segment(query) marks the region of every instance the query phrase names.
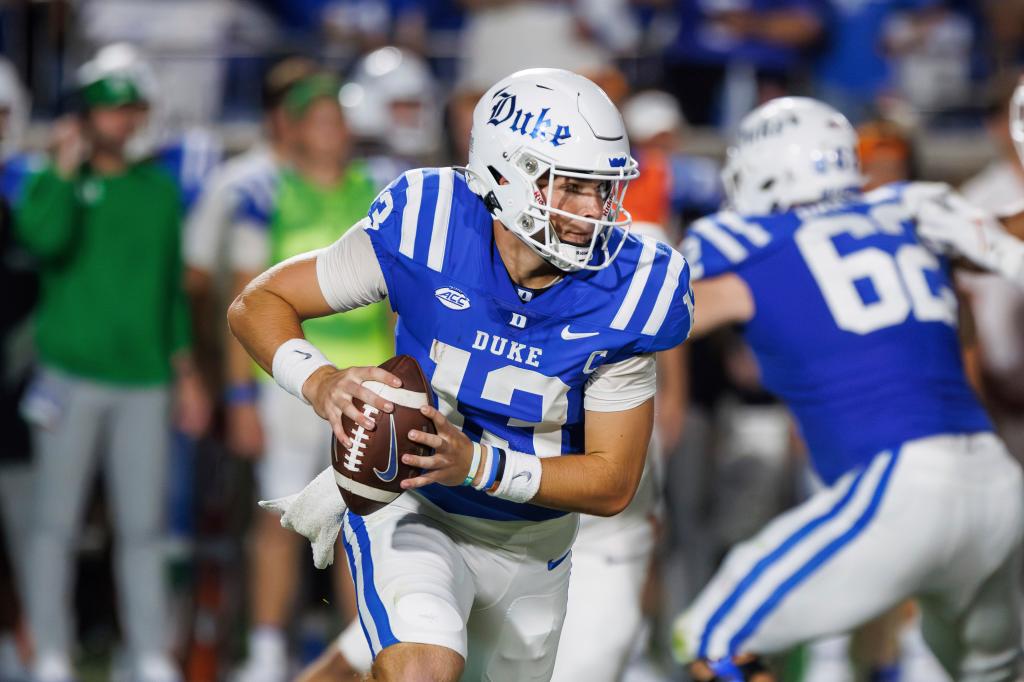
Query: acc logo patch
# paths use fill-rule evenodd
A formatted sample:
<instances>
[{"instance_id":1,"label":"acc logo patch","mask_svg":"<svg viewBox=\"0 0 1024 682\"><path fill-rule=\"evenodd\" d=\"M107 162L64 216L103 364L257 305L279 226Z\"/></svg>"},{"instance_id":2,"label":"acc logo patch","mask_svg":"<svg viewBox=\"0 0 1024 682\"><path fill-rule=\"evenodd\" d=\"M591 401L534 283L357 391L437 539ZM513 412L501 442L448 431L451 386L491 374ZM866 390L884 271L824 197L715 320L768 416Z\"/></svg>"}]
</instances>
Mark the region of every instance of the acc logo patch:
<instances>
[{"instance_id":1,"label":"acc logo patch","mask_svg":"<svg viewBox=\"0 0 1024 682\"><path fill-rule=\"evenodd\" d=\"M452 287L443 287L435 290L435 296L445 307L455 310L464 310L470 308L470 300L463 292L456 288Z\"/></svg>"}]
</instances>

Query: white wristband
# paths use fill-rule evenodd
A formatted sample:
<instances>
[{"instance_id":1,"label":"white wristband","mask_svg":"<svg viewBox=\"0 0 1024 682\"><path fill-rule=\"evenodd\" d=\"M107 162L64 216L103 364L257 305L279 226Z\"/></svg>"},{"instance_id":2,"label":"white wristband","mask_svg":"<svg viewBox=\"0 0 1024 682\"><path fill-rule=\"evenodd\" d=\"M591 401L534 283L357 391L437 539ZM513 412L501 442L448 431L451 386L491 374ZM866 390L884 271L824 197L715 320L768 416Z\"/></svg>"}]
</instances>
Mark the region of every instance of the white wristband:
<instances>
[{"instance_id":1,"label":"white wristband","mask_svg":"<svg viewBox=\"0 0 1024 682\"><path fill-rule=\"evenodd\" d=\"M532 499L538 492L541 480L542 466L541 459L537 456L506 449L506 460L501 482L498 488L492 495L499 498L519 503L525 503Z\"/></svg>"},{"instance_id":2,"label":"white wristband","mask_svg":"<svg viewBox=\"0 0 1024 682\"><path fill-rule=\"evenodd\" d=\"M309 403L302 392L302 387L311 374L321 367L327 365L334 366L316 347L305 339L299 338L293 338L280 345L275 353L272 364L272 373L275 380L281 387L304 402Z\"/></svg>"},{"instance_id":3,"label":"white wristband","mask_svg":"<svg viewBox=\"0 0 1024 682\"><path fill-rule=\"evenodd\" d=\"M473 453L470 467L464 480L462 486L471 486L474 479L478 471L481 459L482 446L477 442L472 442Z\"/></svg>"}]
</instances>

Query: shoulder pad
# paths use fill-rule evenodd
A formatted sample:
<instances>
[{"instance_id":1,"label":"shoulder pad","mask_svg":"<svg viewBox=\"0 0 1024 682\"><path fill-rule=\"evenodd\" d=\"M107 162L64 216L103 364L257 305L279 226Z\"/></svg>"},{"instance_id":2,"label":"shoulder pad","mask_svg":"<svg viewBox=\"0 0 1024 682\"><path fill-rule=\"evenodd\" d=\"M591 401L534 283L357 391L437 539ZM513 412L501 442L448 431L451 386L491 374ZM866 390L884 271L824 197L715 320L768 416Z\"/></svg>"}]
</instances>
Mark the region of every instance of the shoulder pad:
<instances>
[{"instance_id":1,"label":"shoulder pad","mask_svg":"<svg viewBox=\"0 0 1024 682\"><path fill-rule=\"evenodd\" d=\"M372 203L368 213L369 222L367 229L379 252L383 251L394 258L401 257L417 262L439 272L443 269L450 241L449 228L455 222L461 227L468 222L464 209L468 206L467 197L476 197L469 190L464 178L451 167L415 169L405 172L385 188Z\"/></svg>"},{"instance_id":2,"label":"shoulder pad","mask_svg":"<svg viewBox=\"0 0 1024 682\"><path fill-rule=\"evenodd\" d=\"M723 211L698 220L691 224L683 241L682 248L691 266L694 279L710 277L732 270L756 252L767 246L772 240L772 233L758 221L746 218L732 211Z\"/></svg>"},{"instance_id":3,"label":"shoulder pad","mask_svg":"<svg viewBox=\"0 0 1024 682\"><path fill-rule=\"evenodd\" d=\"M641 337L640 346L646 353L675 346L686 338L692 325L693 302L689 267L681 254L666 244L648 236L631 235L612 267L617 277L616 302L609 325L611 329L635 333Z\"/></svg>"}]
</instances>

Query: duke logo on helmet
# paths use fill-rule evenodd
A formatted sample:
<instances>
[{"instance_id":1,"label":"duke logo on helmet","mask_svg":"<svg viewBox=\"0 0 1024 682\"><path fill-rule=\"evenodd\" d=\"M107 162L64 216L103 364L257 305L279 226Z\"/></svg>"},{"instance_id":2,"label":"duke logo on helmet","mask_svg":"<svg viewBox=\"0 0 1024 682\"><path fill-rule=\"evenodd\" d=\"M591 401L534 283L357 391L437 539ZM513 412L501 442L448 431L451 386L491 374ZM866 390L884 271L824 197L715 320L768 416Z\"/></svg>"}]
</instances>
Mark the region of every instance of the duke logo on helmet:
<instances>
[{"instance_id":1,"label":"duke logo on helmet","mask_svg":"<svg viewBox=\"0 0 1024 682\"><path fill-rule=\"evenodd\" d=\"M548 115L550 107L544 107L536 114L516 107L517 95L501 90L492 97L494 102L487 125L499 126L511 120L511 130L522 135L529 135L532 139L549 140L553 146L559 146L572 135L568 125L555 124L555 129L553 133L548 131L553 125Z\"/></svg>"}]
</instances>

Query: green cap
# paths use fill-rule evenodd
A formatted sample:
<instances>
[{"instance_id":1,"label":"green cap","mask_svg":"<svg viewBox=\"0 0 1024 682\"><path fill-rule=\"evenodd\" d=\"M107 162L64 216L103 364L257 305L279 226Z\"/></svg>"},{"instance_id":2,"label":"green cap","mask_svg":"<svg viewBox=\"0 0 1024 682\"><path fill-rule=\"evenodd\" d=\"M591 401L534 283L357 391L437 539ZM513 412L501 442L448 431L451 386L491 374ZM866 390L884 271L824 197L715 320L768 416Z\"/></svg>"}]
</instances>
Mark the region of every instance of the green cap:
<instances>
[{"instance_id":1,"label":"green cap","mask_svg":"<svg viewBox=\"0 0 1024 682\"><path fill-rule=\"evenodd\" d=\"M304 115L311 105L318 99L325 98L337 101L341 86L340 80L330 74L320 73L306 77L299 81L289 89L283 100L283 106L288 115L293 118L298 118Z\"/></svg>"},{"instance_id":2,"label":"green cap","mask_svg":"<svg viewBox=\"0 0 1024 682\"><path fill-rule=\"evenodd\" d=\"M147 99L136 80L127 73L111 73L82 86L82 94L85 104L89 107L114 107L135 104L146 104Z\"/></svg>"}]
</instances>

